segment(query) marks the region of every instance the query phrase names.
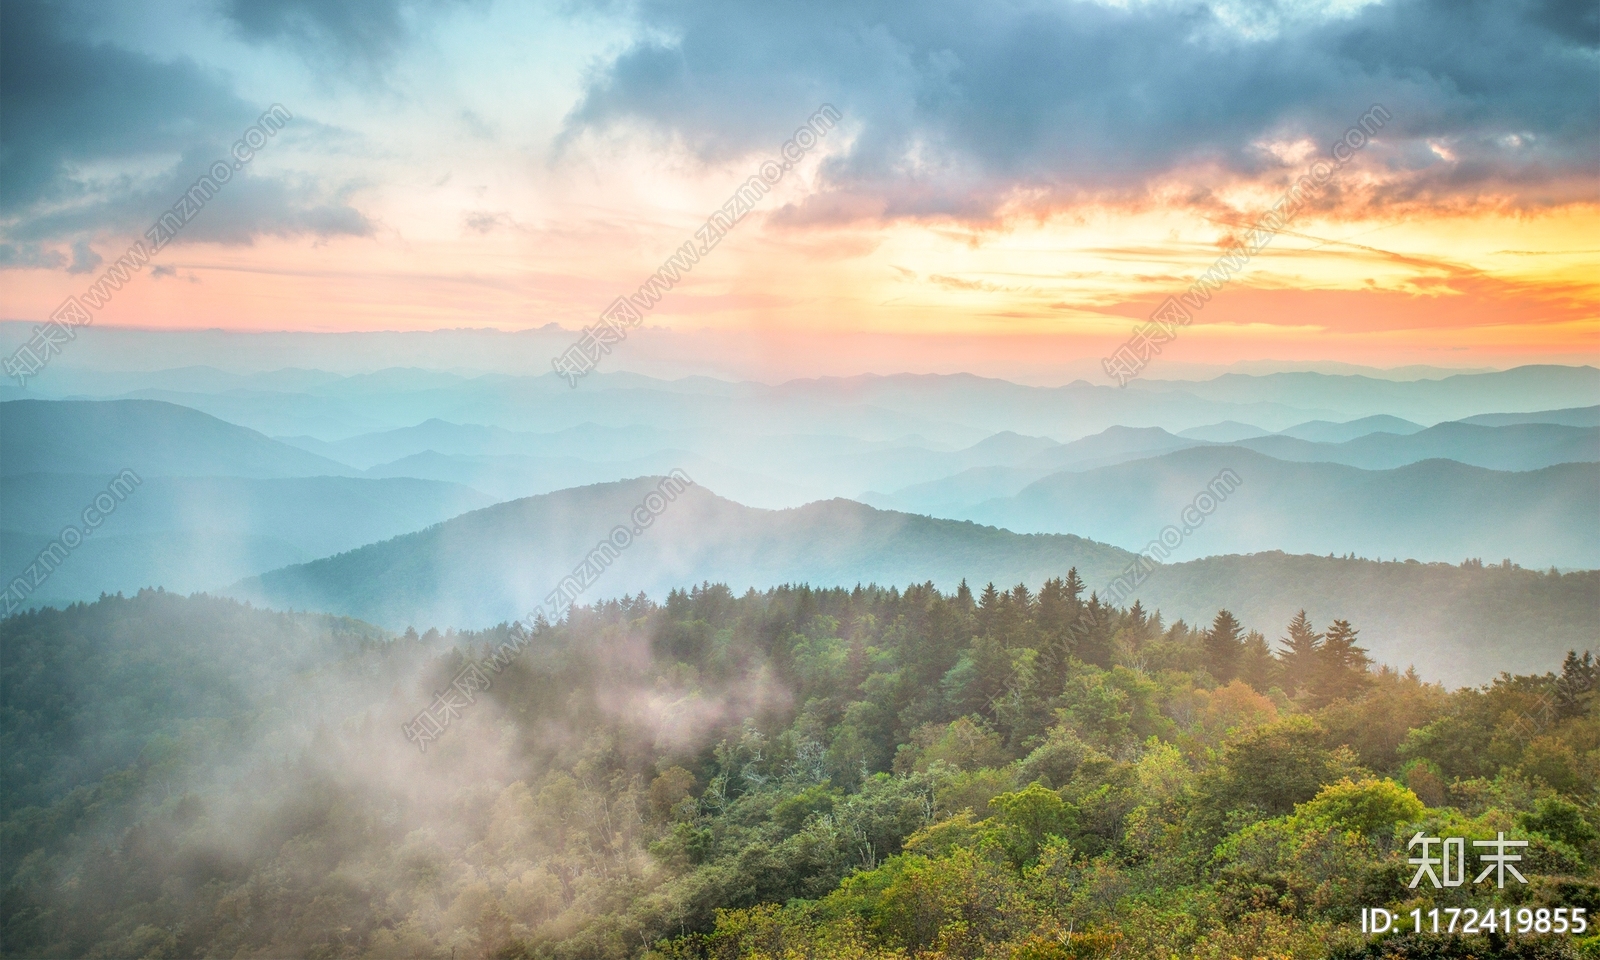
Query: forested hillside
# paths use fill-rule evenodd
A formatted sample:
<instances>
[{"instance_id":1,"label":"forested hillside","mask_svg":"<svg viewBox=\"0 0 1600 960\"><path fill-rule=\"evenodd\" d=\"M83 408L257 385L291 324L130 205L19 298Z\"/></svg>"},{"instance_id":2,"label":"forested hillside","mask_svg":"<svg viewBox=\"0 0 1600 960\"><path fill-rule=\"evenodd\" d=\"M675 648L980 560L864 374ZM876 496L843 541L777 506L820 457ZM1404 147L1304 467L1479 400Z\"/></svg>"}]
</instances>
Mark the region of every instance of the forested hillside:
<instances>
[{"instance_id":1,"label":"forested hillside","mask_svg":"<svg viewBox=\"0 0 1600 960\"><path fill-rule=\"evenodd\" d=\"M1085 472L1063 472L1034 482L1016 495L941 514L1020 531L1071 533L1137 550L1154 537L1152 516L1173 518L1223 470L1233 470L1243 483L1179 552L1181 558L1276 549L1288 552L1457 562L1467 556L1509 557L1528 566L1592 569L1600 565L1600 548L1589 531L1600 512L1600 463L1571 463L1523 472L1492 471L1447 460L1431 460L1387 470L1366 470L1326 463L1290 462L1236 447L1201 447Z\"/></svg>"},{"instance_id":2,"label":"forested hillside","mask_svg":"<svg viewBox=\"0 0 1600 960\"><path fill-rule=\"evenodd\" d=\"M1363 637L1377 661L1404 667L1413 665L1427 678L1454 686L1491 680L1501 672L1541 672L1574 645L1580 650L1591 644L1600 610L1600 571L1588 570L1562 574L1472 558L1458 564L1293 555L1276 552L1219 556L1158 567L1135 594L1146 604L1192 620L1210 617L1219 608L1228 607L1249 623L1286 623L1302 607L1321 623L1342 616L1363 625Z\"/></svg>"},{"instance_id":3,"label":"forested hillside","mask_svg":"<svg viewBox=\"0 0 1600 960\"><path fill-rule=\"evenodd\" d=\"M1453 692L1368 663L1357 622L1240 623L1226 610L1197 626L1088 599L1074 571L1040 589L779 589L736 596L720 585L580 607L481 684L451 685L508 637L508 630L385 637L355 621L255 610L227 601L150 592L0 622L5 745L3 951L9 957L1152 957L1488 956L1573 957L1597 943L1554 934L1394 937L1369 948L1359 928L1361 907L1600 907L1600 724L1593 657L1575 654L1543 673ZM1525 838L1524 885L1408 889L1407 839L1416 834ZM423 708L441 711L431 740L407 741Z\"/></svg>"},{"instance_id":4,"label":"forested hillside","mask_svg":"<svg viewBox=\"0 0 1600 960\"><path fill-rule=\"evenodd\" d=\"M1364 623L1368 643L1385 663L1416 667L1426 678L1458 684L1491 680L1498 672L1535 670L1586 643L1600 614L1600 571L1556 573L1470 561L1449 563L1381 562L1362 556L1287 555L1276 551L1165 564L1137 583L1126 597L1194 621L1225 607L1256 623L1286 622L1303 606L1322 623L1340 616ZM1125 550L1072 534L1024 535L997 528L881 510L841 499L780 511L759 510L726 500L697 484L686 491L604 571L595 591L660 596L675 586L705 581L726 583L736 592L778 584L932 583L950 591L966 576L975 582L1024 583L1033 589L1075 566L1091 592L1105 596L1117 577L1131 578L1135 555ZM316 610L352 616L399 631L409 623L482 628L533 610L660 481L658 477L587 486L495 505L420 531L320 560L276 570L228 588L229 595L276 608ZM1222 526L1220 517L1253 489L1249 479L1193 538L1201 541ZM1580 506L1566 505L1568 537L1582 540L1588 531ZM1120 486L1139 492L1136 475ZM1179 517L1181 500L1166 515Z\"/></svg>"}]
</instances>

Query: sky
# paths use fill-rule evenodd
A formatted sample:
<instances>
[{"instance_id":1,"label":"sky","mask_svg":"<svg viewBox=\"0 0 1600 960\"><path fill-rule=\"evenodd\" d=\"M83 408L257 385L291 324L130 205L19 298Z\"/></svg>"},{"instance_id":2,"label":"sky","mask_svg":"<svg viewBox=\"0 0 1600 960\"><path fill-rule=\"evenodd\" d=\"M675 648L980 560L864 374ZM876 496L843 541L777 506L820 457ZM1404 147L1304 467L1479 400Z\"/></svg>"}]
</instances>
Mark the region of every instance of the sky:
<instances>
[{"instance_id":1,"label":"sky","mask_svg":"<svg viewBox=\"0 0 1600 960\"><path fill-rule=\"evenodd\" d=\"M1270 360L1476 368L1600 359L1600 13L1589 0L1399 0L830 3L555 3L254 0L44 4L7 0L0 13L0 318L40 323L68 296L80 296L169 212L159 251L94 314L98 327L282 332L583 329L620 296L633 293L721 209L809 121L820 132L771 186L642 318L656 340L732 358L722 365L742 375L983 369L1091 368L1165 300L1182 293L1343 141L1329 177L1161 350L1174 365ZM219 161L230 174L206 203L184 211L179 199ZM275 104L286 121L240 153L229 150Z\"/></svg>"}]
</instances>

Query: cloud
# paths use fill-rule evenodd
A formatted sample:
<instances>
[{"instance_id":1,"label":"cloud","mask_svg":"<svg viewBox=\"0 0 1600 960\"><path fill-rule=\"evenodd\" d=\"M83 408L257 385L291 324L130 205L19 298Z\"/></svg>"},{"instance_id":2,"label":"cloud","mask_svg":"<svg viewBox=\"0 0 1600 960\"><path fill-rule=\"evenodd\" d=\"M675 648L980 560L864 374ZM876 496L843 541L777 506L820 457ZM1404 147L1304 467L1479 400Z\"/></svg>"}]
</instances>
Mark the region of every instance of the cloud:
<instances>
[{"instance_id":1,"label":"cloud","mask_svg":"<svg viewBox=\"0 0 1600 960\"><path fill-rule=\"evenodd\" d=\"M278 43L288 46L319 67L335 70L351 70L370 79L394 61L406 40L412 35L412 19L456 0L238 0L224 0L223 13L244 40L255 43Z\"/></svg>"},{"instance_id":2,"label":"cloud","mask_svg":"<svg viewBox=\"0 0 1600 960\"><path fill-rule=\"evenodd\" d=\"M34 268L57 269L67 263L67 258L59 251L45 248L37 244L20 244L0 243L0 269L13 268Z\"/></svg>"},{"instance_id":3,"label":"cloud","mask_svg":"<svg viewBox=\"0 0 1600 960\"><path fill-rule=\"evenodd\" d=\"M464 216L464 225L466 229L478 234L487 234L511 223L508 214L480 210L467 212Z\"/></svg>"},{"instance_id":4,"label":"cloud","mask_svg":"<svg viewBox=\"0 0 1600 960\"><path fill-rule=\"evenodd\" d=\"M67 14L57 5L9 0L0 6L0 103L5 119L2 150L5 177L0 177L0 216L13 217L44 204L77 201L89 187L73 168L108 158L148 158L171 152L173 140L190 141L203 131L241 128L254 117L249 108L191 62L161 63L110 45L91 45L62 36Z\"/></svg>"},{"instance_id":5,"label":"cloud","mask_svg":"<svg viewBox=\"0 0 1600 960\"><path fill-rule=\"evenodd\" d=\"M0 111L6 120L0 145L0 228L11 245L0 266L58 266L66 262L51 246L72 245L71 271L93 269L90 239L109 233L142 234L216 161L229 157L228 148L263 112L234 95L222 79L186 59L163 62L108 44L92 44L76 39L72 7L11 0L0 5ZM260 234L368 234L371 224L342 197L311 178L268 177L245 170L233 178L181 234L178 240L247 243Z\"/></svg>"},{"instance_id":6,"label":"cloud","mask_svg":"<svg viewBox=\"0 0 1600 960\"><path fill-rule=\"evenodd\" d=\"M91 273L103 262L103 258L92 250L88 240L80 239L72 244L73 257L67 272L71 274Z\"/></svg>"},{"instance_id":7,"label":"cloud","mask_svg":"<svg viewBox=\"0 0 1600 960\"><path fill-rule=\"evenodd\" d=\"M778 8L719 0L691 3L658 0L639 7L641 40L592 77L566 125L568 142L585 131L634 126L678 137L708 161L773 149L823 100L843 110L850 145L824 161L818 194L789 219L991 218L1011 204L1035 209L1087 197L1138 198L1176 175L1188 180L1286 179L1303 169L1279 147L1308 140L1322 153L1376 102L1394 117L1360 161L1382 195L1432 204L1493 193L1530 205L1592 200L1592 159L1600 145L1600 116L1592 107L1599 43L1592 4L1551 0L1459 4L1433 0L1404 0L1325 8L1266 0L1234 4L1150 1L1114 6L1090 2L969 4L945 0L913 5L819 2ZM1443 143L1453 160L1428 146Z\"/></svg>"}]
</instances>

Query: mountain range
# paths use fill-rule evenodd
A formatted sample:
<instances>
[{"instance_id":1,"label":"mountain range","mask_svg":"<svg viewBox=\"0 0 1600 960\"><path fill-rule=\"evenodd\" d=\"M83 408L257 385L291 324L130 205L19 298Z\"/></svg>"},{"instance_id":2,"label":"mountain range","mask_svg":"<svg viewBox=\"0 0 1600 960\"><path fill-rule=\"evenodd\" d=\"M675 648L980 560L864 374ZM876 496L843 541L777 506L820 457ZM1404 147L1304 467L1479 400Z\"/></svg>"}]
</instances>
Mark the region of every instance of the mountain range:
<instances>
[{"instance_id":1,"label":"mountain range","mask_svg":"<svg viewBox=\"0 0 1600 960\"><path fill-rule=\"evenodd\" d=\"M1092 588L1103 588L1170 526L1180 541L1137 594L1174 617L1206 618L1226 604L1265 629L1302 605L1325 617L1360 614L1375 644L1401 663L1404 636L1446 652L1455 643L1549 646L1571 636L1571 575L1553 578L1558 610L1527 612L1528 580L1504 603L1529 625L1477 604L1473 577L1549 577L1516 567L1600 568L1594 525L1600 510L1600 395L1593 368L1535 368L1382 384L1391 410L1352 416L1366 378L1315 374L1228 377L1117 390L1080 383L1045 389L962 375L827 378L770 385L606 373L572 390L550 378L391 370L351 377L296 369L241 377L199 368L166 378L129 374L83 381L122 398L0 402L0 563L22 570L124 469L142 482L27 601L60 603L143 586L230 591L262 602L366 616L383 625L477 626L528 613L620 521L656 475L681 468L699 482L605 572L594 597L720 580L740 589L783 583L1039 582L1075 566ZM1415 603L1435 616L1464 603L1498 632L1473 637L1410 612L1388 582L1415 582ZM1225 470L1240 481L1203 519L1183 510ZM1471 558L1514 561L1493 573L1457 565ZM1439 677L1454 669L1441 652L1427 660ZM256 425L304 427L272 438Z\"/></svg>"},{"instance_id":2,"label":"mountain range","mask_svg":"<svg viewBox=\"0 0 1600 960\"><path fill-rule=\"evenodd\" d=\"M1414 665L1431 679L1477 683L1501 669L1549 662L1570 646L1583 644L1600 605L1600 573L1547 574L1515 567L1433 564L1293 555L1273 551L1244 556L1224 556L1159 567L1128 597L1173 618L1204 622L1227 606L1249 625L1276 632L1303 606L1321 623L1341 616L1363 628L1363 641L1383 663ZM935 584L949 589L959 582L1038 585L1075 567L1090 589L1103 590L1134 558L1127 551L1071 535L1022 535L988 526L891 513L841 499L783 511L756 510L726 500L697 485L683 492L650 527L596 573L580 604L643 591L660 599L669 590L704 581L728 584L735 592L787 582L826 586ZM497 504L416 533L242 581L224 592L267 606L341 613L389 627L484 626L521 617L540 608L550 593L658 486L661 478L641 478Z\"/></svg>"},{"instance_id":3,"label":"mountain range","mask_svg":"<svg viewBox=\"0 0 1600 960\"><path fill-rule=\"evenodd\" d=\"M11 477L35 473L102 474L113 476L130 469L141 475L275 477L308 476L355 476L359 470L271 439L262 434L183 406L151 400L79 401L18 400L0 404L0 475Z\"/></svg>"},{"instance_id":4,"label":"mountain range","mask_svg":"<svg viewBox=\"0 0 1600 960\"><path fill-rule=\"evenodd\" d=\"M683 493L604 573L604 596L644 591L658 598L670 590L704 581L727 583L737 591L800 580L820 585L934 582L949 586L970 575L1006 582L1034 582L1076 566L1086 578L1107 583L1133 559L1126 551L1071 535L1020 535L974 524L882 511L842 498L785 510L761 510L729 501L696 484ZM661 478L639 478L566 490L495 505L415 533L314 562L268 573L231 588L234 594L269 605L340 611L387 626L411 623L482 625L520 617L537 607L620 524L631 524L633 511L657 486Z\"/></svg>"},{"instance_id":5,"label":"mountain range","mask_svg":"<svg viewBox=\"0 0 1600 960\"><path fill-rule=\"evenodd\" d=\"M30 387L36 397L64 399L159 399L198 409L272 436L309 436L325 442L415 425L433 419L549 434L589 424L613 428L641 426L664 431L825 434L884 441L915 434L953 449L1005 430L1068 441L1115 426L1159 426L1174 432L1230 420L1275 432L1311 420L1343 422L1380 413L1426 425L1478 415L1572 408L1600 404L1600 368L1527 366L1510 370L1410 380L1327 373L1231 374L1200 381L1137 380L1125 388L1080 380L1054 387L1030 386L966 374L829 377L766 384L695 377L668 380L629 373L595 373L572 389L557 375L458 374L435 370L387 369L345 377L309 369L242 375L195 367L141 373L94 370L93 375L54 365ZM0 388L0 400L21 396L14 388ZM636 447L608 460L639 455Z\"/></svg>"},{"instance_id":6,"label":"mountain range","mask_svg":"<svg viewBox=\"0 0 1600 960\"><path fill-rule=\"evenodd\" d=\"M1456 562L1467 556L1510 557L1526 565L1598 566L1589 520L1597 512L1593 470L1561 464L1595 460L1599 428L1536 423L1489 426L1449 422L1403 435L1381 431L1340 443L1310 441L1290 435L1328 435L1328 426L1312 423L1226 445L1177 435L1158 427L1114 427L1068 443L1006 430L959 449L942 449L915 435L883 441L824 434L723 434L592 425L547 434L429 420L412 427L302 448L178 405L152 400L25 401L0 404L0 493L0 562L21 569L121 470L132 469L145 483L32 599L89 599L101 592L156 584L179 590L207 589L421 529L495 502L684 468L707 487L748 508L797 508L851 494L879 508L995 526L1020 533L1069 533L1141 550L1219 470L1232 466L1246 479L1245 489L1173 552L1173 558L1275 549ZM873 483L907 481L895 494L855 493ZM631 459L604 459L606 453L632 449ZM1558 418L1581 421L1580 411L1555 411ZM1381 418L1363 426L1395 427Z\"/></svg>"},{"instance_id":7,"label":"mountain range","mask_svg":"<svg viewBox=\"0 0 1600 960\"><path fill-rule=\"evenodd\" d=\"M1349 466L1371 471L1390 470L1430 460L1443 460L1500 471L1528 472L1560 464L1600 462L1600 428L1535 423L1492 426L1446 423L1404 435L1385 432L1370 433L1342 443L1313 442L1278 433L1223 443L1176 436L1158 428L1111 428L1101 434L1044 450L1018 465L983 467L908 486L892 493L866 492L859 499L877 506L938 516L994 522L1003 514L1013 529L1042 533L1060 528L1046 514L1011 509L989 502L1022 496L1033 486L1064 472L1085 474L1134 461L1150 461L1158 471L1164 458L1185 450L1226 448L1264 455L1278 461ZM1203 486L1209 477L1184 479L1191 493ZM1473 474L1439 478L1443 482L1473 483ZM1082 481L1084 489L1098 489L1099 481L1090 476ZM1146 517L1142 509L1126 515L1131 519ZM1122 477L1126 471L1094 476Z\"/></svg>"},{"instance_id":8,"label":"mountain range","mask_svg":"<svg viewBox=\"0 0 1600 960\"><path fill-rule=\"evenodd\" d=\"M1195 448L1083 472L1059 472L1030 485L1014 496L974 505L962 518L1015 530L1074 533L1133 549L1142 548L1170 523L1184 528L1183 510L1225 470L1238 477L1241 486L1222 499L1172 554L1180 558L1271 550L1456 561L1469 557L1514 558L1523 563L1571 568L1600 567L1600 538L1594 537L1595 518L1600 517L1600 463L1569 463L1523 472L1493 471L1439 458L1387 470L1366 470L1336 464L1285 462L1239 446Z\"/></svg>"},{"instance_id":9,"label":"mountain range","mask_svg":"<svg viewBox=\"0 0 1600 960\"><path fill-rule=\"evenodd\" d=\"M262 571L310 560L419 529L495 502L495 498L459 485L409 478L304 477L267 479L236 477L167 477L149 474L131 491L38 590L29 594L31 603L91 599L103 592L131 592L150 585L185 592L214 588ZM0 569L22 571L66 526L82 527L81 511L106 489L111 474L33 474L0 478Z\"/></svg>"}]
</instances>

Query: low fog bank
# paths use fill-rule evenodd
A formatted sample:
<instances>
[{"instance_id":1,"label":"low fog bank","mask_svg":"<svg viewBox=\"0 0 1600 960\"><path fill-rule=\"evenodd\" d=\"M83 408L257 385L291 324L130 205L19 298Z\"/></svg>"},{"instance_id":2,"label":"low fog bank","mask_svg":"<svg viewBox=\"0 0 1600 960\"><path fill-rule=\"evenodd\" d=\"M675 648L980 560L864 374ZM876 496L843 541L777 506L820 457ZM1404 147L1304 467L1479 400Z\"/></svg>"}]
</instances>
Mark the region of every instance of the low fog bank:
<instances>
[{"instance_id":1,"label":"low fog bank","mask_svg":"<svg viewBox=\"0 0 1600 960\"><path fill-rule=\"evenodd\" d=\"M660 609L641 598L574 612L572 622L548 630L479 690L454 682L508 638L507 630L391 635L354 620L253 609L229 600L143 591L61 611L47 609L4 620L7 705L4 829L6 955L171 956L195 952L248 956L344 955L339 933L359 926L364 951L376 956L476 956L488 929L501 939L545 924L569 933L602 907L585 899L596 878L657 878L643 839L653 780L677 762L704 766L709 748L748 721L792 713L793 705L757 651L736 650L718 675L663 668L651 650L661 639L641 621ZM404 731L430 708L443 720L421 744ZM489 902L508 904L513 915L482 913ZM374 929L373 913L395 918Z\"/></svg>"},{"instance_id":2,"label":"low fog bank","mask_svg":"<svg viewBox=\"0 0 1600 960\"><path fill-rule=\"evenodd\" d=\"M231 600L148 591L0 620L6 773L0 811L5 956L476 957L636 957L672 938L745 922L734 911L827 898L783 920L797 938L862 890L881 890L933 855L1007 891L1023 920L978 928L984 940L1018 940L1033 930L1114 929L1136 889L1160 896L1209 881L1202 865L1233 831L1285 816L1326 789L1380 797L1399 821L1448 814L1536 825L1528 869L1582 873L1594 839L1572 801L1593 792L1593 659L1552 657L1543 673L1457 693L1369 662L1362 625L1341 618L1254 622L1220 610L1202 629L1135 604L1120 610L1098 602L1075 571L1039 588L777 589L737 596L722 585L597 602L533 630L385 632L351 619L257 609ZM1152 951L1172 951L1228 930L1227 902L1180 923L1124 928ZM1396 886L1403 849L1375 837L1323 866ZM928 889L944 911L988 910L982 888L963 884ZM1272 935L1311 942L1331 935L1339 902ZM875 928L888 950L925 946L932 933L888 924ZM1045 886L1015 886L1048 861ZM703 956L692 935L669 955ZM528 637L525 650L497 659L514 637Z\"/></svg>"}]
</instances>

